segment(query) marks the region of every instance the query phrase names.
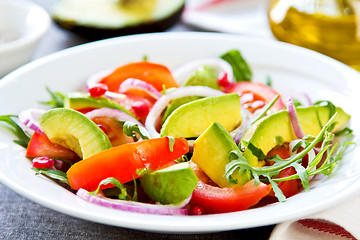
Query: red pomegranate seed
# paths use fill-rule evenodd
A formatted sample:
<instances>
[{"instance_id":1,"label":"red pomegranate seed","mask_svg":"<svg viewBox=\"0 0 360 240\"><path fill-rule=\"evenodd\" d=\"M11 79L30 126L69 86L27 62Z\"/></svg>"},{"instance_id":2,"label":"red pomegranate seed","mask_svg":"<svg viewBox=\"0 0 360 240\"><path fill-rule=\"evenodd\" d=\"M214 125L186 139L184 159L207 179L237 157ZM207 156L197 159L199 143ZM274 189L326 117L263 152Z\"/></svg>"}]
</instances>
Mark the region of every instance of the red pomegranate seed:
<instances>
[{"instance_id":1,"label":"red pomegranate seed","mask_svg":"<svg viewBox=\"0 0 360 240\"><path fill-rule=\"evenodd\" d=\"M221 72L218 77L217 79L218 83L220 86L225 88L229 87L231 83L229 82L227 73L225 72Z\"/></svg>"},{"instance_id":2,"label":"red pomegranate seed","mask_svg":"<svg viewBox=\"0 0 360 240\"><path fill-rule=\"evenodd\" d=\"M100 83L99 83L97 84L96 84L88 90L88 91L92 97L100 97L104 95L108 89L108 86L104 84Z\"/></svg>"},{"instance_id":3,"label":"red pomegranate seed","mask_svg":"<svg viewBox=\"0 0 360 240\"><path fill-rule=\"evenodd\" d=\"M55 162L53 161L55 160L48 158L50 157L45 156L43 157L37 157L32 160L33 166L35 168L49 168L53 167Z\"/></svg>"},{"instance_id":4,"label":"red pomegranate seed","mask_svg":"<svg viewBox=\"0 0 360 240\"><path fill-rule=\"evenodd\" d=\"M198 205L195 205L191 207L190 210L190 215L201 215L205 214L205 212L204 208Z\"/></svg>"},{"instance_id":5,"label":"red pomegranate seed","mask_svg":"<svg viewBox=\"0 0 360 240\"><path fill-rule=\"evenodd\" d=\"M149 104L147 102L143 101L137 101L132 104L132 109L135 114L139 117L141 118L147 116L150 110Z\"/></svg>"}]
</instances>

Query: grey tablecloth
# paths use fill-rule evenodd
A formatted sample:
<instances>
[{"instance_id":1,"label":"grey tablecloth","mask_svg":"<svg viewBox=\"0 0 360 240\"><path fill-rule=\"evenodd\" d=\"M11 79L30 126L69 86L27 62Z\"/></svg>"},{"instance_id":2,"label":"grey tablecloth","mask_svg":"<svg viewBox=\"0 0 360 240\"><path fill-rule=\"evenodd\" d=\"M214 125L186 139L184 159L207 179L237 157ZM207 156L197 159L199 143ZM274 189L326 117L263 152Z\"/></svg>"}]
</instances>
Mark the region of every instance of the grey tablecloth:
<instances>
[{"instance_id":1,"label":"grey tablecloth","mask_svg":"<svg viewBox=\"0 0 360 240\"><path fill-rule=\"evenodd\" d=\"M104 225L68 216L44 207L25 198L12 191L2 184L0 184L0 239L241 239L267 239L274 226L272 226L250 229L207 234L183 234L179 235L175 234L162 234L145 232ZM63 30L53 24L50 30L37 48L34 59L41 57L66 48L87 42L88 40ZM31 0L49 10L55 0ZM185 31L189 30L193 31L199 29L192 29L180 23L168 31Z\"/></svg>"}]
</instances>

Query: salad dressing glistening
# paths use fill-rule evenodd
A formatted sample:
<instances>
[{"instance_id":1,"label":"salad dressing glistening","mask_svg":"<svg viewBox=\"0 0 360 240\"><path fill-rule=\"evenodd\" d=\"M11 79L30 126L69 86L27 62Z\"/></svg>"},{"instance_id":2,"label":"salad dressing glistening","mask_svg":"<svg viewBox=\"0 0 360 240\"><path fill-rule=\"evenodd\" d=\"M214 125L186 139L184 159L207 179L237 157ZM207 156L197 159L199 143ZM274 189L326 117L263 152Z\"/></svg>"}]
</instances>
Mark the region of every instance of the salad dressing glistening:
<instances>
[{"instance_id":1,"label":"salad dressing glistening","mask_svg":"<svg viewBox=\"0 0 360 240\"><path fill-rule=\"evenodd\" d=\"M301 1L283 0L273 0L270 4L268 16L271 29L275 37L279 40L311 49L327 55L353 67L360 71L360 1L356 0L305 0Z\"/></svg>"}]
</instances>

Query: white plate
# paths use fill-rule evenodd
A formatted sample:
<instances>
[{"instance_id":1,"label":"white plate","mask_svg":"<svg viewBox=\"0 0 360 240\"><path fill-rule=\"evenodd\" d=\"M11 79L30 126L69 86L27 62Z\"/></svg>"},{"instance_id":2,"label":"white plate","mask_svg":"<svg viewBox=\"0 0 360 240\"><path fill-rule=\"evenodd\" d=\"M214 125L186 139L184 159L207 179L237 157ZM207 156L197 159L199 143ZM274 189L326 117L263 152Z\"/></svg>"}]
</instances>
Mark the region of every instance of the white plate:
<instances>
[{"instance_id":1,"label":"white plate","mask_svg":"<svg viewBox=\"0 0 360 240\"><path fill-rule=\"evenodd\" d=\"M182 18L183 23L206 30L220 32L241 34L262 37L273 38L268 22L267 15L268 0L188 0Z\"/></svg>"},{"instance_id":2,"label":"white plate","mask_svg":"<svg viewBox=\"0 0 360 240\"><path fill-rule=\"evenodd\" d=\"M360 113L356 109L359 102L360 76L357 72L338 62L317 53L287 44L254 38L244 38L234 35L210 33L165 33L163 34L152 34L124 37L92 43L68 49L33 62L15 71L0 81L0 114L16 114L25 108L38 106L37 102L49 99L44 86L64 93L82 88L88 75L98 71L115 67L133 61L141 60L145 54L152 61L165 64L172 69L192 59L217 56L233 48L240 49L254 71L254 81L265 82L266 76L271 75L275 89L294 89L308 92L313 99L329 99L352 115L351 127L355 130L354 133L359 137L360 125ZM14 136L5 128L0 127L0 181L18 193L42 205L66 214L96 222L134 229L161 232L211 232L262 226L302 217L325 209L340 203L360 188L360 174L359 147L347 154L333 176L322 182L314 184L310 191L298 194L284 203L279 203L260 208L225 214L202 216L164 216L139 214L114 210L87 203L46 178L34 174L29 160L24 157L25 150L13 143Z\"/></svg>"}]
</instances>

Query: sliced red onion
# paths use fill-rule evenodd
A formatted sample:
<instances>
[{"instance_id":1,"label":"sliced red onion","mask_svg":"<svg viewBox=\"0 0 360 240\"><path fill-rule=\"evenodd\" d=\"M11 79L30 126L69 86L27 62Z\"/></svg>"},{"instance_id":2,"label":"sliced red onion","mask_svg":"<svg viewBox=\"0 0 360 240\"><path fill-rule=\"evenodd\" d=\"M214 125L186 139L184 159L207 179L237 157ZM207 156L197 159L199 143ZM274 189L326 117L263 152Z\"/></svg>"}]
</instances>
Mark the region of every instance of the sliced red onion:
<instances>
[{"instance_id":1,"label":"sliced red onion","mask_svg":"<svg viewBox=\"0 0 360 240\"><path fill-rule=\"evenodd\" d=\"M145 123L145 127L153 138L157 138L161 135L156 131L155 126L157 120L161 114L170 102L172 100L183 97L190 96L198 96L207 97L218 96L226 94L218 90L203 86L188 86L184 87L178 88L164 95L160 98L158 100L153 106L148 115Z\"/></svg>"},{"instance_id":2,"label":"sliced red onion","mask_svg":"<svg viewBox=\"0 0 360 240\"><path fill-rule=\"evenodd\" d=\"M294 103L291 98L288 98L287 105L288 112L289 114L292 127L297 138L302 139L305 135L305 133L303 131L298 118L297 115Z\"/></svg>"},{"instance_id":3,"label":"sliced red onion","mask_svg":"<svg viewBox=\"0 0 360 240\"><path fill-rule=\"evenodd\" d=\"M27 109L19 113L18 118L20 122L29 128L37 132L42 133L43 131L40 125L39 118L42 114L46 112L45 110L41 109L29 108L31 109Z\"/></svg>"},{"instance_id":4,"label":"sliced red onion","mask_svg":"<svg viewBox=\"0 0 360 240\"><path fill-rule=\"evenodd\" d=\"M155 214L164 215L188 215L188 210L183 208L188 202L189 202L190 198L186 199L181 205L169 205L151 204L132 201L118 200L107 198L101 195L91 195L87 190L80 188L76 193L79 197L88 202L96 204L101 206L119 210L134 212L139 213Z\"/></svg>"},{"instance_id":5,"label":"sliced red onion","mask_svg":"<svg viewBox=\"0 0 360 240\"><path fill-rule=\"evenodd\" d=\"M200 67L205 65L209 65L214 67L221 72L225 72L227 73L227 77L229 82L234 82L233 70L230 64L224 60L220 58L205 58L203 59L198 59L188 62L185 64L173 70L172 73L175 79L180 85L186 81L190 76L193 73Z\"/></svg>"},{"instance_id":6,"label":"sliced red onion","mask_svg":"<svg viewBox=\"0 0 360 240\"><path fill-rule=\"evenodd\" d=\"M119 92L122 93L126 92L130 89L134 89L141 90L146 92L151 96L156 99L160 98L162 95L157 89L150 84L141 80L133 78L129 78L122 82L119 87Z\"/></svg>"},{"instance_id":7,"label":"sliced red onion","mask_svg":"<svg viewBox=\"0 0 360 240\"><path fill-rule=\"evenodd\" d=\"M130 121L139 125L140 126L144 127L142 123L141 123L131 116L124 112L116 109L104 108L99 108L101 109L96 109L89 112L84 115L91 119L92 119L96 117L109 117L117 119L119 121L125 122L126 121Z\"/></svg>"},{"instance_id":8,"label":"sliced red onion","mask_svg":"<svg viewBox=\"0 0 360 240\"><path fill-rule=\"evenodd\" d=\"M287 98L290 98L298 100L299 102L305 106L312 106L313 104L313 103L310 97L307 93L299 91L289 90L288 90L281 95Z\"/></svg>"},{"instance_id":9,"label":"sliced red onion","mask_svg":"<svg viewBox=\"0 0 360 240\"><path fill-rule=\"evenodd\" d=\"M109 91L106 91L104 95L106 97L113 100L120 100L120 101L125 99L128 97L125 94L117 93Z\"/></svg>"},{"instance_id":10,"label":"sliced red onion","mask_svg":"<svg viewBox=\"0 0 360 240\"><path fill-rule=\"evenodd\" d=\"M251 113L247 110L245 108L241 107L242 118L242 122L241 125L230 133L231 136L234 140L237 145L239 144L241 138L248 127L250 126L251 122Z\"/></svg>"},{"instance_id":11,"label":"sliced red onion","mask_svg":"<svg viewBox=\"0 0 360 240\"><path fill-rule=\"evenodd\" d=\"M104 70L91 75L86 82L86 84L87 90L91 88L93 86L98 83L105 77L111 74L114 70L112 69L106 69L108 70Z\"/></svg>"}]
</instances>

